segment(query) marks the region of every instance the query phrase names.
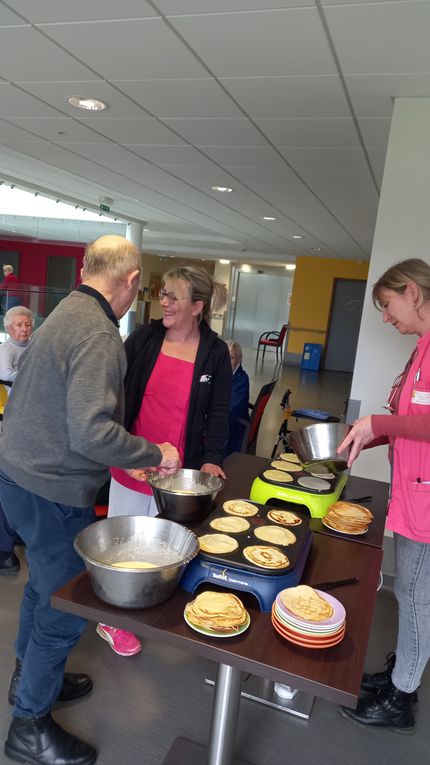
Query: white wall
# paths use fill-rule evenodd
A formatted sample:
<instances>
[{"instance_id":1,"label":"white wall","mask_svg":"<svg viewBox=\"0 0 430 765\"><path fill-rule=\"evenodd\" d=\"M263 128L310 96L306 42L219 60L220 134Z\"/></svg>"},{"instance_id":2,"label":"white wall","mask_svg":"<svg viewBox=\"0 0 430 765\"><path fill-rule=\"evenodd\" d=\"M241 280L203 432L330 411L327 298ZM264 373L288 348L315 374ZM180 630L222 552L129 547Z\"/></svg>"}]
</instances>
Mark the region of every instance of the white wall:
<instances>
[{"instance_id":1,"label":"white wall","mask_svg":"<svg viewBox=\"0 0 430 765\"><path fill-rule=\"evenodd\" d=\"M360 416L375 413L389 413L383 409L393 380L402 371L417 338L400 336L394 328L383 324L381 315L373 306L371 295L372 286L387 268L396 262L412 257L418 257L430 261L430 213L429 192L430 170L430 98L395 100L380 201L370 264L369 275L351 390L351 398L361 400ZM353 467L353 474L378 480L389 481L389 470L386 446L363 452Z\"/></svg>"}]
</instances>

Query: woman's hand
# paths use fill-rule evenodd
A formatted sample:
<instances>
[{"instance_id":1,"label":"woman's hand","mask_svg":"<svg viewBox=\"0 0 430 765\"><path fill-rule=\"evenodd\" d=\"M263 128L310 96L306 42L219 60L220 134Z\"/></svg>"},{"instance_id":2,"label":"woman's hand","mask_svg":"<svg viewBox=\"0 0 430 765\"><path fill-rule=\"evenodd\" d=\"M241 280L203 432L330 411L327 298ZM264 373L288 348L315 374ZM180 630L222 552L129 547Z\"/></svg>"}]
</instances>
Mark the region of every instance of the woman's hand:
<instances>
[{"instance_id":1,"label":"woman's hand","mask_svg":"<svg viewBox=\"0 0 430 765\"><path fill-rule=\"evenodd\" d=\"M337 448L337 453L339 453L351 445L351 449L348 461L348 467L350 467L358 456L363 448L374 439L374 434L371 425L371 416L366 416L359 419L354 422L351 429L345 439L341 442Z\"/></svg>"},{"instance_id":2,"label":"woman's hand","mask_svg":"<svg viewBox=\"0 0 430 765\"><path fill-rule=\"evenodd\" d=\"M212 475L220 477L225 480L226 476L220 466L210 463L206 463L201 466L201 471Z\"/></svg>"},{"instance_id":3,"label":"woman's hand","mask_svg":"<svg viewBox=\"0 0 430 765\"><path fill-rule=\"evenodd\" d=\"M143 469L126 469L125 471L129 476L135 480L142 482L147 480L148 474L150 472L151 468L147 468Z\"/></svg>"}]
</instances>

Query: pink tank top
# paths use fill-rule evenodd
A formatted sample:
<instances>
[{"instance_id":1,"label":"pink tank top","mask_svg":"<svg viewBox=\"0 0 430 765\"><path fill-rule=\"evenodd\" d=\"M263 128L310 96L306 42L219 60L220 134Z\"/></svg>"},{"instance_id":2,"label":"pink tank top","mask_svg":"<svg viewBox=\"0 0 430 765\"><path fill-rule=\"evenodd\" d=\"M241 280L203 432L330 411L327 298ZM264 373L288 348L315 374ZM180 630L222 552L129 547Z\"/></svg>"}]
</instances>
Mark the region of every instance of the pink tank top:
<instances>
[{"instance_id":1,"label":"pink tank top","mask_svg":"<svg viewBox=\"0 0 430 765\"><path fill-rule=\"evenodd\" d=\"M185 435L187 417L194 367L194 363L168 356L160 352L146 388L138 415L131 429L133 435L142 436L151 442L158 443L169 442L177 448L182 462L184 457ZM130 489L145 494L153 494L149 483L137 481L129 476L124 470L117 468L111 468L111 475L117 482Z\"/></svg>"}]
</instances>

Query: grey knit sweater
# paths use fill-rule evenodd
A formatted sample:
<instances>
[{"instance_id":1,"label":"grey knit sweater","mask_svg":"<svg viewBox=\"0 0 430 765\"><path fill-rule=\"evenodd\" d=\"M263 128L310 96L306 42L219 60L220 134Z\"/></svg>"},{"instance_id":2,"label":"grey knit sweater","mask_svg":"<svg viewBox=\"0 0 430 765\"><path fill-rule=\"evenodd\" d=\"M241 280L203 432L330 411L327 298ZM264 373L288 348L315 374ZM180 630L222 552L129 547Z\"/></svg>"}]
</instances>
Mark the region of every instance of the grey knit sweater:
<instances>
[{"instance_id":1,"label":"grey knit sweater","mask_svg":"<svg viewBox=\"0 0 430 765\"><path fill-rule=\"evenodd\" d=\"M20 360L19 371L5 410L2 433L0 437L0 469L22 487L51 501L82 507L93 503L98 489L107 478L107 466L126 468L158 465L162 459L160 449L142 438L130 435L122 426L124 405L123 394L123 381L126 369L126 357L118 330L95 298L82 292L74 291L62 301L33 335L31 344Z\"/></svg>"}]
</instances>

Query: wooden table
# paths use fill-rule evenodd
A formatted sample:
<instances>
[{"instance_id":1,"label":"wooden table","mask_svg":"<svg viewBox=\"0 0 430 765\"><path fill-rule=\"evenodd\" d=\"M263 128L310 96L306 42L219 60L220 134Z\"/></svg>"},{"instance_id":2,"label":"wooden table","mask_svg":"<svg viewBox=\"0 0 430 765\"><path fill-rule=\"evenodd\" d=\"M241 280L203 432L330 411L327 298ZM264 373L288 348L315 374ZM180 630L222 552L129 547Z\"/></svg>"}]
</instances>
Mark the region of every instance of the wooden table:
<instances>
[{"instance_id":1,"label":"wooden table","mask_svg":"<svg viewBox=\"0 0 430 765\"><path fill-rule=\"evenodd\" d=\"M359 576L359 584L341 588L332 592L344 604L347 614L347 629L345 639L337 647L321 650L311 650L292 645L275 633L269 615L256 609L254 599L245 593L243 599L251 615L251 627L237 638L219 640L200 635L189 628L183 620L183 610L191 595L179 588L169 601L157 607L139 610L119 609L102 602L94 595L87 573L81 574L54 594L51 604L56 608L93 620L120 626L148 639L152 639L218 662L218 671L208 750L185 739L176 739L163 765L181 765L192 761L194 765L228 765L233 762L234 741L240 704L242 673L245 672L295 687L336 703L354 707L358 697L370 630L383 551L377 545L361 544L316 532L302 581L311 584L325 580ZM228 478L220 500L245 495L256 473L258 457L235 454L226 463ZM368 485L376 482L366 482L366 493L372 493Z\"/></svg>"}]
</instances>

